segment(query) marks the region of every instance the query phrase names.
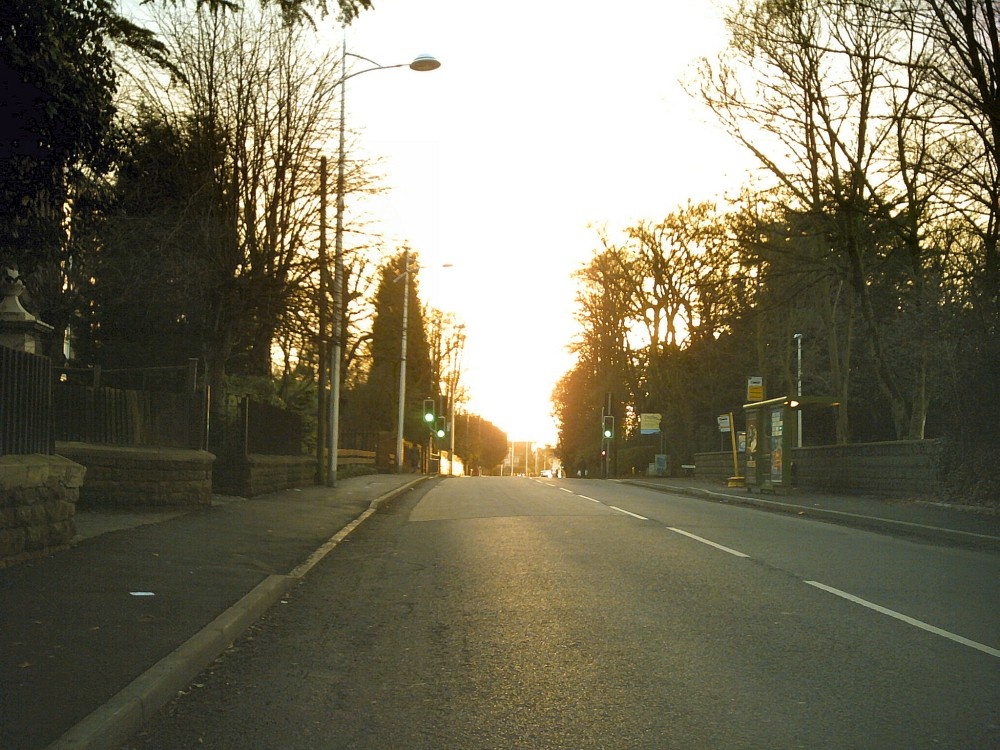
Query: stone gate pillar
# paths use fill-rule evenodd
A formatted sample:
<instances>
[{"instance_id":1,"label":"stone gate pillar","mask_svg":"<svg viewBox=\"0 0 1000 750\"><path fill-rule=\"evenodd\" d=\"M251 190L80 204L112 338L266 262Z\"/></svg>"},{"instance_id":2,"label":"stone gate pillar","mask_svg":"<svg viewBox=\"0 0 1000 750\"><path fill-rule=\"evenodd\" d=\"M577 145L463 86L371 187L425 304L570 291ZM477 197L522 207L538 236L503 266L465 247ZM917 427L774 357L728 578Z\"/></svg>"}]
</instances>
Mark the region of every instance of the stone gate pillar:
<instances>
[{"instance_id":1,"label":"stone gate pillar","mask_svg":"<svg viewBox=\"0 0 1000 750\"><path fill-rule=\"evenodd\" d=\"M0 269L0 345L13 349L39 355L44 350L43 343L45 338L52 335L53 327L39 320L25 310L19 299L25 288L17 269L9 264L4 264Z\"/></svg>"},{"instance_id":2,"label":"stone gate pillar","mask_svg":"<svg viewBox=\"0 0 1000 750\"><path fill-rule=\"evenodd\" d=\"M85 473L84 467L66 458L38 451L42 447L25 438L28 433L23 423L32 420L23 414L2 412L13 399L0 399L0 536L0 567L49 553L71 543L75 535L75 510ZM16 268L8 264L0 265L0 346L23 353L0 359L5 363L0 391L10 388L14 394L51 389L50 377L46 375L39 381L36 368L14 360L49 362L39 353L44 350L45 338L52 335L52 327L38 320L24 309L19 299L25 288ZM31 416L37 413L35 403L29 399L25 407ZM51 408L43 408L44 419L51 419ZM27 377L31 384L17 382ZM51 404L51 392L46 401ZM49 373L47 366L40 371Z\"/></svg>"}]
</instances>

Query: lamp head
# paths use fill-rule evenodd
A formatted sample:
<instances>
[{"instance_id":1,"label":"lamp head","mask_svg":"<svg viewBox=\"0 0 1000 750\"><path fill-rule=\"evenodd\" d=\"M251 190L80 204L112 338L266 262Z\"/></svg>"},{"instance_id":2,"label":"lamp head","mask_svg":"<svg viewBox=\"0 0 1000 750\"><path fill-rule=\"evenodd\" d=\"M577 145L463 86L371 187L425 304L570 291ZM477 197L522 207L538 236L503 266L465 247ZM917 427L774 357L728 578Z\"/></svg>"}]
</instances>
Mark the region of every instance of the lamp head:
<instances>
[{"instance_id":1,"label":"lamp head","mask_svg":"<svg viewBox=\"0 0 1000 750\"><path fill-rule=\"evenodd\" d=\"M430 55L422 54L414 58L414 59L409 65L410 69L420 72L431 71L439 68L441 64L437 59Z\"/></svg>"}]
</instances>

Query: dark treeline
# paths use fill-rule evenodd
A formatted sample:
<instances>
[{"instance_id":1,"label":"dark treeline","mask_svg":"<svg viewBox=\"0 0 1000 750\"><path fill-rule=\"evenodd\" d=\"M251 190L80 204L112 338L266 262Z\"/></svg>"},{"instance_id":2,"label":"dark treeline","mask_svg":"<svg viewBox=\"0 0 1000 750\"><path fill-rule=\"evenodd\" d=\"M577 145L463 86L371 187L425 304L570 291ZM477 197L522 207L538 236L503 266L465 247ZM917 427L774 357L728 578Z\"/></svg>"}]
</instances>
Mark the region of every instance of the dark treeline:
<instances>
[{"instance_id":1,"label":"dark treeline","mask_svg":"<svg viewBox=\"0 0 1000 750\"><path fill-rule=\"evenodd\" d=\"M395 431L403 285L393 283L401 261L365 224L357 199L380 189L371 165L348 154L344 164L344 269L339 326L334 326L332 220L337 184L327 185L324 155L337 140L342 54L324 41L340 23L371 7L369 0L158 1L140 4L142 25L122 16L112 0L9 0L0 10L0 73L5 92L0 107L0 263L17 266L26 285L25 307L55 329L47 352L55 361L112 368L171 365L198 358L218 406L224 394L245 394L301 412L315 430L321 409L319 381L328 382L334 333L339 330L344 436ZM419 300L415 271L410 276L406 438L422 444L428 431L418 420L422 397L455 398L454 340ZM503 459L507 438L483 420L476 462L488 469Z\"/></svg>"}]
</instances>

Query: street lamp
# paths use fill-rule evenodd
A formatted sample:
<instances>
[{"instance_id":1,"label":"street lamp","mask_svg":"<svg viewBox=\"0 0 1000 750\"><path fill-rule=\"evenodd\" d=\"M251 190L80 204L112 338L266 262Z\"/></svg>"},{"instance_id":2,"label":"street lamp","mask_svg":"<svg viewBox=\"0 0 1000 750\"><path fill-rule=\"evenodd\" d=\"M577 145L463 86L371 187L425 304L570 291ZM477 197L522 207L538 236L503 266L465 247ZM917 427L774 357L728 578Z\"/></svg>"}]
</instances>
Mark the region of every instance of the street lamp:
<instances>
[{"instance_id":1,"label":"street lamp","mask_svg":"<svg viewBox=\"0 0 1000 750\"><path fill-rule=\"evenodd\" d=\"M797 447L801 448L803 444L802 427L802 404L801 400L802 394L802 345L803 333L797 333L793 336L797 345L797 390L796 394L799 398L799 406L797 410Z\"/></svg>"},{"instance_id":2,"label":"street lamp","mask_svg":"<svg viewBox=\"0 0 1000 750\"><path fill-rule=\"evenodd\" d=\"M343 325L343 233L345 174L346 81L364 73L403 67L419 72L431 71L440 67L440 62L430 55L419 55L410 62L384 66L363 56L346 52L346 42L342 47L342 70L346 70L348 56L370 63L372 67L362 69L343 76L338 83L341 89L338 157L336 222L335 233L333 336L330 369L330 383L329 424L328 428L329 448L327 475L327 486L336 486L338 463L340 409L340 377Z\"/></svg>"}]
</instances>

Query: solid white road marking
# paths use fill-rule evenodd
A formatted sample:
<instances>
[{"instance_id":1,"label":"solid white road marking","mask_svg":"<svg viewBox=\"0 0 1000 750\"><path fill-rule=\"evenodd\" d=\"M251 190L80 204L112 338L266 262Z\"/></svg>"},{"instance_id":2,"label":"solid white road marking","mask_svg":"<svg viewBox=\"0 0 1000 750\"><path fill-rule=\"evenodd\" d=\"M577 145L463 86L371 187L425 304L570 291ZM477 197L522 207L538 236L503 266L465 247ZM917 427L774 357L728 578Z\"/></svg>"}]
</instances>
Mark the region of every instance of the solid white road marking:
<instances>
[{"instance_id":1,"label":"solid white road marking","mask_svg":"<svg viewBox=\"0 0 1000 750\"><path fill-rule=\"evenodd\" d=\"M750 556L743 553L703 538L680 529L673 527L667 527L672 531L713 547L738 557L747 558Z\"/></svg>"},{"instance_id":2,"label":"solid white road marking","mask_svg":"<svg viewBox=\"0 0 1000 750\"><path fill-rule=\"evenodd\" d=\"M650 520L645 517L629 511L623 509L616 506L607 506L610 508L617 511L628 515L641 520Z\"/></svg>"},{"instance_id":3,"label":"solid white road marking","mask_svg":"<svg viewBox=\"0 0 1000 750\"><path fill-rule=\"evenodd\" d=\"M989 655L1000 658L1000 649L996 649L957 635L915 619L895 611L867 601L848 593L815 581L805 581L805 583L885 615L889 616L926 631L980 651Z\"/></svg>"}]
</instances>

